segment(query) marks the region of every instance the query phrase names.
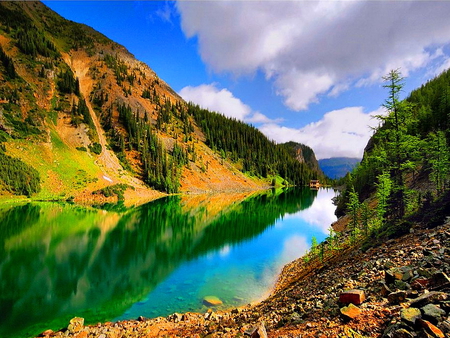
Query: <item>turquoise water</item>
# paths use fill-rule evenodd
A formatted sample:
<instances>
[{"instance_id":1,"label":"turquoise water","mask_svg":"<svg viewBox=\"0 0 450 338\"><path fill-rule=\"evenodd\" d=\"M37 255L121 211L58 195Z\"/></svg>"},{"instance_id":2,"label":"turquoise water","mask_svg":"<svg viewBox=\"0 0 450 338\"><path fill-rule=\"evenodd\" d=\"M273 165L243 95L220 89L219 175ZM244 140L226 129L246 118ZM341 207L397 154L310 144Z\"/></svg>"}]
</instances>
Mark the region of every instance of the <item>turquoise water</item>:
<instances>
[{"instance_id":1,"label":"turquoise water","mask_svg":"<svg viewBox=\"0 0 450 338\"><path fill-rule=\"evenodd\" d=\"M223 301L223 308L237 307L262 298L274 284L283 265L300 256L309 248L313 235L320 241L326 237L330 225L335 219L331 199L336 194L331 190L308 190L290 189L285 191L275 190L246 197L239 195L169 197L132 209L99 210L83 208L67 204L36 203L0 208L0 313L0 336L17 337L33 336L49 328L56 330L66 326L70 318L77 316L84 317L88 323L111 320L163 316L176 312L207 311L202 301L204 296L215 296Z\"/></svg>"}]
</instances>

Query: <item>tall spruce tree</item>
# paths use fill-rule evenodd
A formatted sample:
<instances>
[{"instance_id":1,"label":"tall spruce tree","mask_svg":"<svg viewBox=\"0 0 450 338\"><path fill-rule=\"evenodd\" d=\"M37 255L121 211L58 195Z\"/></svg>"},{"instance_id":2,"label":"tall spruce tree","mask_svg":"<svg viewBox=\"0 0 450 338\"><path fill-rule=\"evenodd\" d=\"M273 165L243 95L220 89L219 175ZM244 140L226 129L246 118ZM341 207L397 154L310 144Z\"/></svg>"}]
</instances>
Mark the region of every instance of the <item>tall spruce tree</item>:
<instances>
[{"instance_id":1,"label":"tall spruce tree","mask_svg":"<svg viewBox=\"0 0 450 338\"><path fill-rule=\"evenodd\" d=\"M385 83L384 87L388 89L388 97L382 105L387 111L387 115L378 115L377 117L382 123L377 131L376 136L380 141L381 149L386 154L384 163L382 163L383 169L388 171L392 183L392 189L390 197L391 211L391 216L400 218L404 216L406 208L406 191L405 176L408 171L413 171L416 165L415 161L417 145L419 141L417 137L408 133L408 127L413 124L411 104L405 100L401 101L399 97L404 85L404 80L399 70L391 70L387 76L383 77Z\"/></svg>"}]
</instances>

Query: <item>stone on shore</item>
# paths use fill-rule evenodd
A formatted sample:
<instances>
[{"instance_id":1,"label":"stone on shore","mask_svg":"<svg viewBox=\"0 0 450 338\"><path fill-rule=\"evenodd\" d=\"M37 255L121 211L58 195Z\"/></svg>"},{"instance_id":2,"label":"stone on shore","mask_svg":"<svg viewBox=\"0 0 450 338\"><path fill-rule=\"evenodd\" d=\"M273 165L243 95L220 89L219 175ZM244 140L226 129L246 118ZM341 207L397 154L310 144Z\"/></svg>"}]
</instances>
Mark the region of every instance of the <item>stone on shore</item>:
<instances>
[{"instance_id":1,"label":"stone on shore","mask_svg":"<svg viewBox=\"0 0 450 338\"><path fill-rule=\"evenodd\" d=\"M363 290L359 290L353 289L355 290L350 290L342 292L339 297L339 302L343 304L349 304L360 305L366 299L365 294Z\"/></svg>"},{"instance_id":2,"label":"stone on shore","mask_svg":"<svg viewBox=\"0 0 450 338\"><path fill-rule=\"evenodd\" d=\"M433 336L431 337L441 338L445 338L445 336L443 332L437 327L428 321L427 320L419 319L417 321L420 327L421 327L429 334Z\"/></svg>"},{"instance_id":3,"label":"stone on shore","mask_svg":"<svg viewBox=\"0 0 450 338\"><path fill-rule=\"evenodd\" d=\"M340 311L344 318L347 319L352 320L358 317L362 312L362 310L353 304L351 303L346 307L344 307L340 309Z\"/></svg>"},{"instance_id":4,"label":"stone on shore","mask_svg":"<svg viewBox=\"0 0 450 338\"><path fill-rule=\"evenodd\" d=\"M442 317L445 316L446 312L439 307L433 304L428 304L421 308L421 309L424 319L426 319L435 324L436 324L441 321Z\"/></svg>"},{"instance_id":5,"label":"stone on shore","mask_svg":"<svg viewBox=\"0 0 450 338\"><path fill-rule=\"evenodd\" d=\"M431 291L431 292L423 294L412 301L410 302L410 306L415 307L422 307L430 303L432 303L446 300L447 298L447 294L442 292Z\"/></svg>"},{"instance_id":6,"label":"stone on shore","mask_svg":"<svg viewBox=\"0 0 450 338\"><path fill-rule=\"evenodd\" d=\"M406 299L407 293L404 291L396 291L398 292L393 292L389 294L387 298L388 298L389 303L394 304L399 304L405 301Z\"/></svg>"},{"instance_id":7,"label":"stone on shore","mask_svg":"<svg viewBox=\"0 0 450 338\"><path fill-rule=\"evenodd\" d=\"M205 304L207 306L217 306L223 304L223 303L218 297L214 296L207 296L203 298L203 304Z\"/></svg>"},{"instance_id":8,"label":"stone on shore","mask_svg":"<svg viewBox=\"0 0 450 338\"><path fill-rule=\"evenodd\" d=\"M260 322L257 326L245 334L246 336L250 336L252 338L268 338L267 333L263 322Z\"/></svg>"},{"instance_id":9,"label":"stone on shore","mask_svg":"<svg viewBox=\"0 0 450 338\"><path fill-rule=\"evenodd\" d=\"M401 310L401 317L402 321L409 325L414 326L417 319L421 318L421 312L419 309L415 308L407 308Z\"/></svg>"},{"instance_id":10,"label":"stone on shore","mask_svg":"<svg viewBox=\"0 0 450 338\"><path fill-rule=\"evenodd\" d=\"M438 272L434 274L433 274L431 278L431 283L434 289L439 289L442 287L446 287L450 286L450 278L443 272Z\"/></svg>"},{"instance_id":11,"label":"stone on shore","mask_svg":"<svg viewBox=\"0 0 450 338\"><path fill-rule=\"evenodd\" d=\"M84 318L78 317L74 317L76 318L71 319L67 328L70 333L75 333L79 332L83 329L84 325Z\"/></svg>"}]
</instances>

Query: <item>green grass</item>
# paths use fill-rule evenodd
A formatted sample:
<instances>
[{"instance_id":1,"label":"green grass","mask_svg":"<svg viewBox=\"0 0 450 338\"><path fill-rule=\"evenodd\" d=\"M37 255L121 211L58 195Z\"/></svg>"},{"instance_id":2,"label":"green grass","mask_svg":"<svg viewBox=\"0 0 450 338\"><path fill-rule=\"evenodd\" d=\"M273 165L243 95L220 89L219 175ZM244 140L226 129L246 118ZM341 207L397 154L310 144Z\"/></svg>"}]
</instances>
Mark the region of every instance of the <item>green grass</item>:
<instances>
[{"instance_id":1,"label":"green grass","mask_svg":"<svg viewBox=\"0 0 450 338\"><path fill-rule=\"evenodd\" d=\"M84 152L69 148L60 138L54 129L50 129L51 146L49 147L41 143L31 143L25 140L12 140L7 144L8 152L11 156L20 158L26 163L32 166L40 173L42 188L40 192L32 196L35 200L64 200L78 191L82 189L88 184L95 181L99 173L99 168L94 164L94 159Z\"/></svg>"}]
</instances>

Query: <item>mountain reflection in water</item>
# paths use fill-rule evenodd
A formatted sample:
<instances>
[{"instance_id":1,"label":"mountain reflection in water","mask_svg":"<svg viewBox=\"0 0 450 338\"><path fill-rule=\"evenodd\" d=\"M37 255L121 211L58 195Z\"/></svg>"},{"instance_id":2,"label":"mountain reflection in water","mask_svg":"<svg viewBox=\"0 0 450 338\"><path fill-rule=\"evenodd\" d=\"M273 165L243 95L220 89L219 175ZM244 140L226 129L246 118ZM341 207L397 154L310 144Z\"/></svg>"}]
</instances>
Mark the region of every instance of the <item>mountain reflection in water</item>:
<instances>
[{"instance_id":1,"label":"mountain reflection in water","mask_svg":"<svg viewBox=\"0 0 450 338\"><path fill-rule=\"evenodd\" d=\"M35 335L50 327L55 330L66 326L71 317L81 316L91 323L120 318L134 318L139 315L154 316L190 310L203 311L201 297L213 292L223 300L226 307L240 305L259 297L272 286L281 265L301 255L312 235L320 239L325 236L323 229L330 225L308 225L301 218L301 211L315 206L314 200L318 195L326 204L335 194L331 191L311 191L307 189L271 190L265 193L167 197L139 207L116 212L56 203L32 203L11 207L0 207L1 244L0 249L0 336L25 337ZM298 235L307 230L307 236Z\"/></svg>"}]
</instances>

